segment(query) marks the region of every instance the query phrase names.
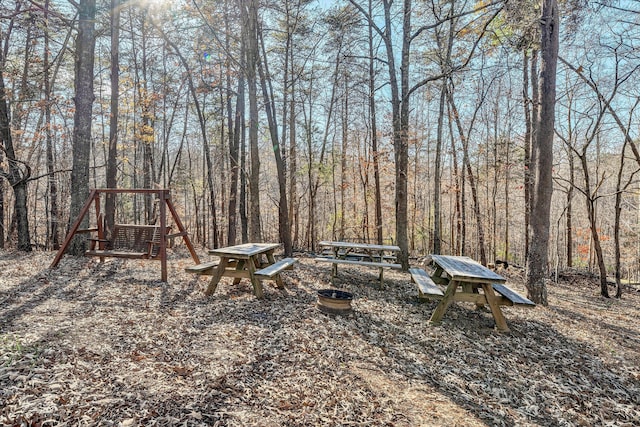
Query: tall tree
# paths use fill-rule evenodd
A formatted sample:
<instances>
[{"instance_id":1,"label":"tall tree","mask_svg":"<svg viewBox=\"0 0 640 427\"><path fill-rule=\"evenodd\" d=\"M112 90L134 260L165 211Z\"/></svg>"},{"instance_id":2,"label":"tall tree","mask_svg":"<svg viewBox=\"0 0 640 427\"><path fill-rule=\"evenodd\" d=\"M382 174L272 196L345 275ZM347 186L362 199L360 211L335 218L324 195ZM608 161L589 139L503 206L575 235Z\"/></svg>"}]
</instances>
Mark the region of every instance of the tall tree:
<instances>
[{"instance_id":1,"label":"tall tree","mask_svg":"<svg viewBox=\"0 0 640 427\"><path fill-rule=\"evenodd\" d=\"M119 99L119 40L120 18L120 0L111 0L111 9L110 13L111 23L111 52L111 74L110 78L111 90L108 152L106 164L106 188L117 188L117 153L118 131ZM105 202L105 216L104 220L108 235L111 235L115 222L115 194L107 194Z\"/></svg>"},{"instance_id":2,"label":"tall tree","mask_svg":"<svg viewBox=\"0 0 640 427\"><path fill-rule=\"evenodd\" d=\"M397 65L397 43L394 39L394 23L393 0L383 0L383 26L378 25L377 20L355 0L350 0L351 4L359 10L380 37L385 47L391 99L395 172L396 230L396 241L401 250L398 260L406 271L409 266L408 224L408 197L407 186L408 182L409 136L410 96L429 83L441 80L455 72L466 68L474 54L480 41L484 36L489 25L503 8L504 2L499 2L479 5L477 9L451 14L443 19L436 18L436 23L421 26L415 31L412 27L411 18L413 13L412 0L404 0L401 11L402 17L400 64L399 71ZM435 73L427 76L414 83L410 83L410 57L412 43L416 42L425 31L432 30L453 19L479 12L497 6L485 21L481 22L479 30L475 32L476 37L466 55L461 58L457 64L452 64L445 71L439 70Z\"/></svg>"},{"instance_id":3,"label":"tall tree","mask_svg":"<svg viewBox=\"0 0 640 427\"><path fill-rule=\"evenodd\" d=\"M378 145L376 103L375 92L376 94L376 77L374 63L375 65L373 28L370 22L368 22L368 42L369 56L368 60L369 80L369 105L371 128L371 139L373 162L375 197L375 217L376 239L377 243L381 245L384 239L383 230L382 200L381 191L380 168L380 155ZM369 0L368 7L368 13L370 17L373 13L373 0Z\"/></svg>"},{"instance_id":4,"label":"tall tree","mask_svg":"<svg viewBox=\"0 0 640 427\"><path fill-rule=\"evenodd\" d=\"M75 64L75 94L74 101L75 105L72 150L70 221L74 221L78 216L83 205L89 194L89 173L91 146L91 131L94 94L95 25L96 4L94 0L80 0L78 5L79 9L78 20L78 33L76 39ZM82 255L86 247L86 239L77 237L70 243L69 252L75 255ZM88 221L87 216L84 221Z\"/></svg>"},{"instance_id":5,"label":"tall tree","mask_svg":"<svg viewBox=\"0 0 640 427\"><path fill-rule=\"evenodd\" d=\"M31 169L28 163L18 159L13 138L10 119L11 115L4 78L6 63L6 55L8 51L10 32L8 30L4 40L0 31L0 149L3 153L8 164L5 169L0 167L0 176L8 181L14 192L14 212L17 228L18 236L17 248L22 251L31 251L31 243L28 216L27 193L27 186L31 173ZM15 17L19 15L21 5L16 3ZM0 208L4 208L4 196L3 195ZM25 69L28 61L25 55ZM4 224L4 213L1 219ZM10 25L13 26L13 18Z\"/></svg>"},{"instance_id":6,"label":"tall tree","mask_svg":"<svg viewBox=\"0 0 640 427\"><path fill-rule=\"evenodd\" d=\"M260 189L260 160L258 142L258 112L257 91L258 47L258 29L257 22L258 18L257 5L257 0L241 0L241 11L243 26L243 34L246 41L246 74L248 87L249 107L249 145L251 169L250 169L249 192L250 201L249 206L249 237L251 241L261 242Z\"/></svg>"},{"instance_id":7,"label":"tall tree","mask_svg":"<svg viewBox=\"0 0 640 427\"><path fill-rule=\"evenodd\" d=\"M244 113L244 95L245 83L243 70L245 62L244 43L241 39L240 48L240 60L237 87L235 115L232 114L232 74L230 70L226 73L227 97L228 133L230 172L229 192L228 203L228 218L227 241L228 245L236 245L238 209L238 183L240 170L239 151L241 134L240 130L242 126L241 117ZM225 1L225 49L229 64L233 61L230 51L229 10L229 1Z\"/></svg>"},{"instance_id":8,"label":"tall tree","mask_svg":"<svg viewBox=\"0 0 640 427\"><path fill-rule=\"evenodd\" d=\"M47 243L55 250L59 249L59 226L60 214L58 204L58 187L57 178L55 172L55 160L53 143L52 116L52 94L53 90L52 85L50 50L50 44L51 32L49 24L49 13L50 1L46 0L44 4L44 25L45 29L44 34L43 69L45 108L45 127L46 149L46 161L48 178L49 216Z\"/></svg>"},{"instance_id":9,"label":"tall tree","mask_svg":"<svg viewBox=\"0 0 640 427\"><path fill-rule=\"evenodd\" d=\"M530 226L531 239L526 271L526 285L529 298L539 304L548 305L547 293L548 259L550 216L551 197L553 190L552 172L553 162L553 146L556 94L556 76L559 40L559 12L556 0L543 0L540 20L541 52L539 103L540 107L538 113L533 157L534 161L534 181L532 211Z\"/></svg>"},{"instance_id":10,"label":"tall tree","mask_svg":"<svg viewBox=\"0 0 640 427\"><path fill-rule=\"evenodd\" d=\"M266 50L264 46L264 39L262 36L262 29L258 28L262 55L258 59L258 67L264 103L276 165L279 192L278 209L278 226L280 241L283 245L285 256L292 256L292 250L291 230L290 223L287 196L286 167L284 157L280 147L280 141L278 135L278 129L273 91L268 66Z\"/></svg>"},{"instance_id":11,"label":"tall tree","mask_svg":"<svg viewBox=\"0 0 640 427\"><path fill-rule=\"evenodd\" d=\"M189 62L182 53L178 45L173 41L168 36L156 22L152 21L153 26L161 33L163 38L180 61L184 68L190 93L196 110L203 143L203 152L205 160L206 170L206 179L210 197L209 202L209 206L212 216L213 240L212 244L214 248L219 247L219 239L215 191L216 191L213 180L213 166L207 133L207 125L204 107L198 97L198 88L194 81L194 75Z\"/></svg>"},{"instance_id":12,"label":"tall tree","mask_svg":"<svg viewBox=\"0 0 640 427\"><path fill-rule=\"evenodd\" d=\"M601 296L609 297L607 275L603 251L597 226L595 202L599 197L596 193L601 184L595 185L592 192L589 176L587 150L592 141L601 134L600 124L604 119L605 112L610 114L624 137L624 142L621 152L620 165L618 171L616 187L614 233L616 276L616 297L620 297L621 293L620 278L620 254L619 245L620 207L622 192L626 190L636 172L632 173L627 182L623 185L623 174L625 162L625 153L629 147L638 166L640 163L640 153L629 132L630 124L624 124L621 118L613 106L614 99L625 83L640 70L640 66L636 62L626 71L622 64L627 62L626 56L622 50L622 41L610 48L613 54L609 56L609 63L613 66L611 84L612 84L611 93L606 97L594 79L594 66L587 66L589 71L585 72L581 67L576 67L560 56L560 61L572 71L595 93L599 109L597 118L590 134L586 136L582 152L575 152L582 165L585 184L583 192L587 203L587 209L594 249L596 254L600 277ZM636 99L629 113L631 122L636 107L640 101Z\"/></svg>"}]
</instances>

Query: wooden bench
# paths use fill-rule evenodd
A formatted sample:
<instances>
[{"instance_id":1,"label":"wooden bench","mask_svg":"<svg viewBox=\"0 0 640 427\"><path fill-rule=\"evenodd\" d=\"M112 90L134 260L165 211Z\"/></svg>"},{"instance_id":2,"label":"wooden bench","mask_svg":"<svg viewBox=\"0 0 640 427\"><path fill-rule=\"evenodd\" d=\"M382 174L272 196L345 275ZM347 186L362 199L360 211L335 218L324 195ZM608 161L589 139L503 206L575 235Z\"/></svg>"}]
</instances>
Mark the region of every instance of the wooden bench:
<instances>
[{"instance_id":1,"label":"wooden bench","mask_svg":"<svg viewBox=\"0 0 640 427\"><path fill-rule=\"evenodd\" d=\"M154 225L122 224L115 224L112 240L102 239L90 239L91 243L89 250L85 252L85 256L96 256L101 258L110 257L136 259L153 259L159 256L160 248L160 226Z\"/></svg>"},{"instance_id":2,"label":"wooden bench","mask_svg":"<svg viewBox=\"0 0 640 427\"><path fill-rule=\"evenodd\" d=\"M516 305L528 307L535 307L535 303L527 298L519 294L506 286L502 284L492 284L493 289L503 297L511 303L503 305Z\"/></svg>"},{"instance_id":3,"label":"wooden bench","mask_svg":"<svg viewBox=\"0 0 640 427\"><path fill-rule=\"evenodd\" d=\"M211 261L213 262L202 263L184 268L186 272L192 273L200 275L213 275L215 270L219 265L218 261Z\"/></svg>"},{"instance_id":4,"label":"wooden bench","mask_svg":"<svg viewBox=\"0 0 640 427\"><path fill-rule=\"evenodd\" d=\"M401 264L381 262L365 261L361 261L350 259L341 259L322 257L316 257L314 260L322 262L329 262L335 264L349 264L366 266L382 268L387 268L400 269L402 268Z\"/></svg>"},{"instance_id":5,"label":"wooden bench","mask_svg":"<svg viewBox=\"0 0 640 427\"><path fill-rule=\"evenodd\" d=\"M382 290L384 279L384 268L400 269L402 268L401 264L386 262L365 261L353 259L345 259L325 257L316 257L315 260L316 261L333 263L332 270L332 283L333 283L337 274L337 264L346 264L363 266L370 267L375 267L379 269L379 286Z\"/></svg>"},{"instance_id":6,"label":"wooden bench","mask_svg":"<svg viewBox=\"0 0 640 427\"><path fill-rule=\"evenodd\" d=\"M297 258L284 258L255 272L253 275L260 279L271 279L282 271L288 269L292 269L294 264L297 262Z\"/></svg>"},{"instance_id":7,"label":"wooden bench","mask_svg":"<svg viewBox=\"0 0 640 427\"><path fill-rule=\"evenodd\" d=\"M255 272L254 275L261 279L271 279L277 274L284 270L293 268L293 264L297 263L297 259L293 258L285 258L275 263L267 266ZM186 272L193 273L199 275L209 276L213 275L219 264L219 261L210 261L212 262L202 263L184 268Z\"/></svg>"},{"instance_id":8,"label":"wooden bench","mask_svg":"<svg viewBox=\"0 0 640 427\"><path fill-rule=\"evenodd\" d=\"M409 272L411 275L412 281L417 285L418 289L418 298L422 299L437 298L442 298L444 295L443 291L439 288L427 273L426 271L420 268L410 268Z\"/></svg>"}]
</instances>

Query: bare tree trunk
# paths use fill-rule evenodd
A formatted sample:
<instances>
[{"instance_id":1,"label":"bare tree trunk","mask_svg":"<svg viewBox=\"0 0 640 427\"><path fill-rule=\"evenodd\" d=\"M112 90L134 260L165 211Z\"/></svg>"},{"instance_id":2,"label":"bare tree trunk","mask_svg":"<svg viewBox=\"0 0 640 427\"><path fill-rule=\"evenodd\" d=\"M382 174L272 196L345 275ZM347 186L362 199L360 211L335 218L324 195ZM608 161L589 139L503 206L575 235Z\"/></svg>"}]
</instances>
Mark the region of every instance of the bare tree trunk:
<instances>
[{"instance_id":1,"label":"bare tree trunk","mask_svg":"<svg viewBox=\"0 0 640 427\"><path fill-rule=\"evenodd\" d=\"M257 85L258 42L257 33L257 7L256 0L243 0L241 5L242 11L244 31L246 42L246 52L247 64L246 71L248 87L249 105L249 143L251 166L249 185L249 194L250 198L249 209L249 237L252 242L259 242L263 239L261 237L260 210L260 163L258 143L258 118Z\"/></svg>"},{"instance_id":2,"label":"bare tree trunk","mask_svg":"<svg viewBox=\"0 0 640 427\"><path fill-rule=\"evenodd\" d=\"M13 189L14 195L14 218L18 236L17 248L22 251L31 251L28 217L27 192L27 185L31 172L28 164L16 158L11 129L9 103L8 103L4 80L5 54L8 48L8 34L7 36L6 45L2 45L1 32L0 35L0 152L4 146L4 154L8 163L7 170L0 169L0 177L7 179Z\"/></svg>"},{"instance_id":3,"label":"bare tree trunk","mask_svg":"<svg viewBox=\"0 0 640 427\"><path fill-rule=\"evenodd\" d=\"M52 90L51 83L49 49L49 0L46 0L44 7L45 18L44 49L44 59L43 59L45 95L45 107L46 159L48 178L49 210L49 222L47 240L48 245L54 250L58 250L60 246L59 237L59 216L58 201L57 180L55 174L55 161L54 157L51 114L51 105L52 107L51 94Z\"/></svg>"},{"instance_id":4,"label":"bare tree trunk","mask_svg":"<svg viewBox=\"0 0 640 427\"><path fill-rule=\"evenodd\" d=\"M376 238L378 244L383 244L383 226L382 203L380 176L379 157L377 131L376 106L375 97L375 87L374 50L373 29L370 21L368 25L369 41L369 103L371 127L372 149L374 175L375 197L375 216ZM373 10L372 0L369 0L369 16L372 16Z\"/></svg>"},{"instance_id":5,"label":"bare tree trunk","mask_svg":"<svg viewBox=\"0 0 640 427\"><path fill-rule=\"evenodd\" d=\"M232 125L233 120L229 117L229 149L230 171L230 181L228 207L228 225L227 238L228 245L235 245L237 233L237 219L238 185L239 173L241 173L240 167L239 150L241 134L241 129L243 124L242 119L244 115L245 89L244 73L239 73L236 105L235 114L235 125ZM240 62L240 70L244 69L245 60L244 43L245 42L241 41ZM229 89L228 113L231 117L230 97L231 89L231 74L227 72L227 86ZM227 46L229 43L229 33L226 37Z\"/></svg>"},{"instance_id":6,"label":"bare tree trunk","mask_svg":"<svg viewBox=\"0 0 640 427\"><path fill-rule=\"evenodd\" d=\"M570 180L569 187L567 192L566 219L566 261L569 268L573 267L573 197L575 184L575 159L572 151L568 149L568 157Z\"/></svg>"},{"instance_id":7,"label":"bare tree trunk","mask_svg":"<svg viewBox=\"0 0 640 427\"><path fill-rule=\"evenodd\" d=\"M119 99L119 38L120 16L120 0L111 0L111 93L110 110L109 139L106 169L106 188L117 188L117 153L118 131ZM104 223L108 237L112 235L115 222L116 195L109 193L105 196L105 214Z\"/></svg>"},{"instance_id":8,"label":"bare tree trunk","mask_svg":"<svg viewBox=\"0 0 640 427\"><path fill-rule=\"evenodd\" d=\"M532 152L533 163L535 176L531 209L530 238L530 245L526 273L526 285L528 292L528 298L539 304L548 305L546 284L548 273L548 257L551 199L553 188L552 174L553 160L553 146L556 92L556 74L559 39L559 21L557 0L543 0L540 23L541 27L541 37L540 98L540 107L534 132L536 142Z\"/></svg>"},{"instance_id":9,"label":"bare tree trunk","mask_svg":"<svg viewBox=\"0 0 640 427\"><path fill-rule=\"evenodd\" d=\"M258 67L262 89L265 107L276 164L279 193L278 211L279 227L279 234L280 240L283 246L285 256L292 256L292 251L291 232L287 198L286 165L281 151L278 133L278 127L275 114L275 106L273 103L273 93L269 77L267 58L263 40L260 33L257 34L261 41L262 60L258 59Z\"/></svg>"},{"instance_id":10,"label":"bare tree trunk","mask_svg":"<svg viewBox=\"0 0 640 427\"><path fill-rule=\"evenodd\" d=\"M317 232L316 224L317 194L321 181L320 173L313 174L316 169L316 165L324 164L330 129L330 126L336 102L336 94L338 82L338 75L342 59L342 45L340 45L336 52L334 69L333 74L330 101L323 133L322 142L318 159L314 163L313 154L312 121L313 113L313 100L310 100L309 114L306 118L306 133L308 156L308 179L310 184L309 195L309 214L307 228L308 246L315 251ZM310 87L308 92L312 92L312 87ZM314 83L312 79L311 85Z\"/></svg>"},{"instance_id":11,"label":"bare tree trunk","mask_svg":"<svg viewBox=\"0 0 640 427\"><path fill-rule=\"evenodd\" d=\"M299 244L299 214L297 190L297 149L296 126L296 101L294 96L295 92L295 79L291 80L291 97L290 101L289 126L289 181L289 217L293 224L292 246L295 247ZM293 61L291 61L291 66L293 71Z\"/></svg>"},{"instance_id":12,"label":"bare tree trunk","mask_svg":"<svg viewBox=\"0 0 640 427\"><path fill-rule=\"evenodd\" d=\"M249 240L249 221L247 213L247 182L246 163L247 152L246 145L246 133L245 129L246 125L244 114L244 107L243 105L242 114L240 117L241 124L240 143L240 184L239 211L241 226L241 239L242 243L247 243Z\"/></svg>"},{"instance_id":13,"label":"bare tree trunk","mask_svg":"<svg viewBox=\"0 0 640 427\"><path fill-rule=\"evenodd\" d=\"M5 207L5 189L4 180L0 180L0 249L5 249L5 213L4 215ZM3 160L3 153L0 149L0 164Z\"/></svg>"},{"instance_id":14,"label":"bare tree trunk","mask_svg":"<svg viewBox=\"0 0 640 427\"><path fill-rule=\"evenodd\" d=\"M152 148L154 143L155 134L151 95L148 87L147 54L147 28L146 24L147 16L147 10L143 11L141 34L142 58L141 63L135 65L136 77L136 83L140 108L140 112L141 122L137 128L136 137L142 148L142 168L143 188L152 188L155 174L155 167ZM152 223L154 213L152 196L144 195L144 214L146 223ZM142 73L141 77L138 73Z\"/></svg>"},{"instance_id":15,"label":"bare tree trunk","mask_svg":"<svg viewBox=\"0 0 640 427\"><path fill-rule=\"evenodd\" d=\"M623 186L622 182L625 162L624 161L627 144L626 139L621 151L619 168L617 176L615 203L614 241L615 253L615 283L616 287L615 298L622 298L621 271L621 254L620 233L622 202L622 195L630 183L635 173L631 175L627 184Z\"/></svg>"},{"instance_id":16,"label":"bare tree trunk","mask_svg":"<svg viewBox=\"0 0 640 427\"><path fill-rule=\"evenodd\" d=\"M529 230L531 210L531 198L530 194L531 184L531 153L532 129L531 100L529 97L529 58L527 48L523 53L523 103L525 123L524 154L524 184L524 198L525 202L524 217L525 228L524 255L526 260L529 247Z\"/></svg>"},{"instance_id":17,"label":"bare tree trunk","mask_svg":"<svg viewBox=\"0 0 640 427\"><path fill-rule=\"evenodd\" d=\"M609 298L606 267L604 261L604 257L600 240L597 224L596 202L597 198L595 194L592 195L591 191L586 152L581 158L582 165L585 182L585 198L591 234L591 240L595 254L599 272L601 289L601 295L604 297Z\"/></svg>"},{"instance_id":18,"label":"bare tree trunk","mask_svg":"<svg viewBox=\"0 0 640 427\"><path fill-rule=\"evenodd\" d=\"M468 149L468 139L463 130L458 111L455 104L452 93L447 90L447 94L455 122L462 142L463 150L463 169L466 169L468 179L472 194L473 204L478 236L478 246L481 264L487 265L486 247L484 231L480 209L480 204L474 175L469 158ZM479 107L478 105L476 112L478 111Z\"/></svg>"},{"instance_id":19,"label":"bare tree trunk","mask_svg":"<svg viewBox=\"0 0 640 427\"><path fill-rule=\"evenodd\" d=\"M345 218L347 215L345 196L348 186L347 179L347 158L348 136L348 123L347 125L348 110L348 80L345 72L343 75L343 83L344 87L342 115L341 119L342 125L342 141L340 153L340 208L339 219L340 223L339 228L339 240L345 240Z\"/></svg>"},{"instance_id":20,"label":"bare tree trunk","mask_svg":"<svg viewBox=\"0 0 640 427\"><path fill-rule=\"evenodd\" d=\"M96 9L95 0L79 0L79 18L78 33L76 41L76 80L74 124L72 151L71 194L70 215L71 222L77 217L89 194L89 172L91 145L92 108L95 96L93 90L95 38L95 15ZM69 252L78 256L82 255L86 248L86 239L77 236L71 243ZM88 224L87 217L82 227Z\"/></svg>"},{"instance_id":21,"label":"bare tree trunk","mask_svg":"<svg viewBox=\"0 0 640 427\"><path fill-rule=\"evenodd\" d=\"M176 44L154 23L155 28L162 34L164 40L171 48L182 64L187 73L187 82L198 117L202 138L203 153L206 166L206 179L210 197L209 206L212 218L213 238L212 244L214 248L219 248L217 214L215 192L215 188L213 180L213 166L207 134L206 119L198 97L197 89L192 78L193 74L189 65Z\"/></svg>"},{"instance_id":22,"label":"bare tree trunk","mask_svg":"<svg viewBox=\"0 0 640 427\"><path fill-rule=\"evenodd\" d=\"M440 91L439 110L438 114L436 146L435 150L433 183L434 181L433 198L434 201L433 210L434 221L433 226L433 241L432 254L440 254L442 249L441 246L442 237L441 226L441 185L442 151L444 128L444 122L446 103L446 82L442 80Z\"/></svg>"},{"instance_id":23,"label":"bare tree trunk","mask_svg":"<svg viewBox=\"0 0 640 427\"><path fill-rule=\"evenodd\" d=\"M437 132L435 156L434 177L434 188L433 193L434 201L433 250L433 254L440 254L442 249L442 233L441 229L442 225L441 216L442 209L441 204L441 179L442 153L444 126L445 109L447 104L447 81L443 80L441 84L440 93L438 122L437 123ZM440 64L440 69L445 70L450 67L451 57L451 53L454 37L454 22L451 18L449 21L449 32L446 43L444 47L438 31L437 34L437 41L440 49L445 51L444 57ZM453 6L449 11L449 19L453 11Z\"/></svg>"},{"instance_id":24,"label":"bare tree trunk","mask_svg":"<svg viewBox=\"0 0 640 427\"><path fill-rule=\"evenodd\" d=\"M396 243L401 249L397 260L402 266L403 272L409 269L408 219L408 160L409 116L409 78L411 27L411 14L412 0L404 0L403 15L403 36L400 71L401 75L401 97L396 99L400 100L399 115L394 121L398 127L394 127L394 153L396 177Z\"/></svg>"},{"instance_id":25,"label":"bare tree trunk","mask_svg":"<svg viewBox=\"0 0 640 427\"><path fill-rule=\"evenodd\" d=\"M510 199L509 195L510 175L510 167L507 167L505 172L504 187L505 209L504 216L505 220L504 233L504 255L505 261L509 262L510 258ZM506 164L511 166L511 138L510 135L505 142L505 148Z\"/></svg>"},{"instance_id":26,"label":"bare tree trunk","mask_svg":"<svg viewBox=\"0 0 640 427\"><path fill-rule=\"evenodd\" d=\"M463 255L464 229L465 231L464 216L464 188L463 190L464 173L460 173L458 164L457 146L456 148L453 126L453 121L449 119L449 131L451 146L453 176L452 174L453 187L455 194L455 232L452 231L453 238L451 243L454 255ZM448 106L448 111L449 117L453 116L450 110L451 106Z\"/></svg>"}]
</instances>

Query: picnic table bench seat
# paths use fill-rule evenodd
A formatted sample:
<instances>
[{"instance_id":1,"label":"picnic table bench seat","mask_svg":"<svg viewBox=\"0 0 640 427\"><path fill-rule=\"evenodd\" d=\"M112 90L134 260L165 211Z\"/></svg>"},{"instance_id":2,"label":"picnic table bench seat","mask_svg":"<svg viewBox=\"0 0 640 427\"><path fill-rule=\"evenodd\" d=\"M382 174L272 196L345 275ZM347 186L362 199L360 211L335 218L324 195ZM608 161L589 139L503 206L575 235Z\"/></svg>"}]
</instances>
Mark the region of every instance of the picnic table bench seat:
<instances>
[{"instance_id":1,"label":"picnic table bench seat","mask_svg":"<svg viewBox=\"0 0 640 427\"><path fill-rule=\"evenodd\" d=\"M503 297L512 303L509 305L518 305L528 307L535 307L536 304L532 301L516 292L506 286L502 284L492 284L493 289Z\"/></svg>"},{"instance_id":2,"label":"picnic table bench seat","mask_svg":"<svg viewBox=\"0 0 640 427\"><path fill-rule=\"evenodd\" d=\"M293 268L293 264L297 263L297 258L284 258L255 272L254 275L260 278L272 278L279 273L284 270Z\"/></svg>"},{"instance_id":3,"label":"picnic table bench seat","mask_svg":"<svg viewBox=\"0 0 640 427\"><path fill-rule=\"evenodd\" d=\"M391 263L386 262L364 261L357 260L353 259L342 259L323 257L316 257L315 260L322 262L328 262L336 264L349 264L367 266L371 267L386 268L400 269L402 268L401 264Z\"/></svg>"},{"instance_id":4,"label":"picnic table bench seat","mask_svg":"<svg viewBox=\"0 0 640 427\"><path fill-rule=\"evenodd\" d=\"M391 261L395 261L396 257L391 255L387 255L379 256L381 255L362 253L350 252L346 253L343 251L338 252L335 257L333 252L324 250L320 255L320 258L330 258L347 260L351 261L374 262Z\"/></svg>"},{"instance_id":5,"label":"picnic table bench seat","mask_svg":"<svg viewBox=\"0 0 640 427\"><path fill-rule=\"evenodd\" d=\"M209 262L206 262L184 268L186 272L192 273L200 275L213 275L214 271L219 265L218 261L213 261Z\"/></svg>"},{"instance_id":6,"label":"picnic table bench seat","mask_svg":"<svg viewBox=\"0 0 640 427\"><path fill-rule=\"evenodd\" d=\"M419 295L417 296L421 299L426 298L440 298L444 296L443 292L436 284L427 273L426 271L421 268L410 268L409 273L411 274L412 280L417 286Z\"/></svg>"}]
</instances>

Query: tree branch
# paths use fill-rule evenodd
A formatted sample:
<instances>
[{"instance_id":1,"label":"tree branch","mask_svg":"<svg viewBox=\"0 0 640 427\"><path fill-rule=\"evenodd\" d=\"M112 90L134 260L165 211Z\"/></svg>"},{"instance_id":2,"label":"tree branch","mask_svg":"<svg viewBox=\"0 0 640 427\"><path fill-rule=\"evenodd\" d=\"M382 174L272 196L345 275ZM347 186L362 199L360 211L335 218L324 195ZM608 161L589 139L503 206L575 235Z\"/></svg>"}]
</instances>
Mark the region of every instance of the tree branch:
<instances>
[{"instance_id":1,"label":"tree branch","mask_svg":"<svg viewBox=\"0 0 640 427\"><path fill-rule=\"evenodd\" d=\"M501 11L509 0L499 0L480 6L475 9L470 10L462 12L458 14L449 16L447 18L441 19L432 24L423 26L416 30L409 40L411 42L423 32L437 27L451 20L455 19L479 12L486 9L498 4L503 4L499 9Z\"/></svg>"},{"instance_id":2,"label":"tree branch","mask_svg":"<svg viewBox=\"0 0 640 427\"><path fill-rule=\"evenodd\" d=\"M502 6L497 10L493 14L487 21L483 27L481 33L475 41L471 50L463 63L457 66L453 67L437 75L428 77L414 85L407 93L402 102L406 102L412 93L428 83L451 75L456 72L466 68L474 54L480 42L486 33L489 26L501 11L508 0L505 0Z\"/></svg>"}]
</instances>

